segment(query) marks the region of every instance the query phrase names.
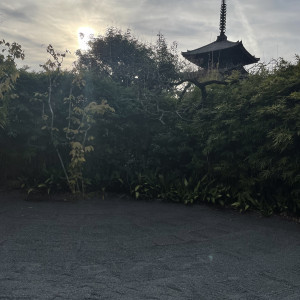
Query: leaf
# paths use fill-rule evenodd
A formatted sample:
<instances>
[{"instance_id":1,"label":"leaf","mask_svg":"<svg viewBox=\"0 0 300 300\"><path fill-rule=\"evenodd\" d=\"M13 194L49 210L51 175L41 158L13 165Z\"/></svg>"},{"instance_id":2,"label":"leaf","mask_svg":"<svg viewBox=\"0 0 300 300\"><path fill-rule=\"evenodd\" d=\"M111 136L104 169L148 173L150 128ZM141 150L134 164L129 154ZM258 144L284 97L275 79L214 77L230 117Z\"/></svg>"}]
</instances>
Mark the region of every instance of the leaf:
<instances>
[{"instance_id":1,"label":"leaf","mask_svg":"<svg viewBox=\"0 0 300 300\"><path fill-rule=\"evenodd\" d=\"M71 145L72 149L76 149L74 150L78 149L76 150L81 149L82 149L82 144L79 142L71 142Z\"/></svg>"},{"instance_id":2,"label":"leaf","mask_svg":"<svg viewBox=\"0 0 300 300\"><path fill-rule=\"evenodd\" d=\"M235 202L231 204L231 206L237 208L241 206L240 202Z\"/></svg>"},{"instance_id":3,"label":"leaf","mask_svg":"<svg viewBox=\"0 0 300 300\"><path fill-rule=\"evenodd\" d=\"M36 190L33 188L29 188L27 191L27 195L28 195L32 192Z\"/></svg>"},{"instance_id":4,"label":"leaf","mask_svg":"<svg viewBox=\"0 0 300 300\"><path fill-rule=\"evenodd\" d=\"M90 145L91 146L86 146L85 148L85 152L90 152L94 151L94 147Z\"/></svg>"},{"instance_id":5,"label":"leaf","mask_svg":"<svg viewBox=\"0 0 300 300\"><path fill-rule=\"evenodd\" d=\"M186 178L184 178L184 184L186 188L189 184Z\"/></svg>"},{"instance_id":6,"label":"leaf","mask_svg":"<svg viewBox=\"0 0 300 300\"><path fill-rule=\"evenodd\" d=\"M44 188L48 186L45 184L40 184L36 187L40 188Z\"/></svg>"}]
</instances>

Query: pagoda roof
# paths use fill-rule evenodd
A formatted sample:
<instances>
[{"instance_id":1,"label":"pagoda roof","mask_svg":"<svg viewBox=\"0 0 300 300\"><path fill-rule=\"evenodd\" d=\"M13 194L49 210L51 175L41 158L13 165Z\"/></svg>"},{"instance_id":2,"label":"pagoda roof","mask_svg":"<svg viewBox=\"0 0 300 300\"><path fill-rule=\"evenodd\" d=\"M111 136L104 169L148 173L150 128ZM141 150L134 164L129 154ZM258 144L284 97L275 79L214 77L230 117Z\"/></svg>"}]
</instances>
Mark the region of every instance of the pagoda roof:
<instances>
[{"instance_id":1,"label":"pagoda roof","mask_svg":"<svg viewBox=\"0 0 300 300\"><path fill-rule=\"evenodd\" d=\"M187 52L182 52L183 55L192 55L205 54L209 52L211 52L218 51L230 48L238 45L241 42L233 42L225 40L226 41L217 41L196 49L194 50L187 50Z\"/></svg>"},{"instance_id":2,"label":"pagoda roof","mask_svg":"<svg viewBox=\"0 0 300 300\"><path fill-rule=\"evenodd\" d=\"M190 61L203 68L207 63L207 61L213 57L217 58L221 56L222 60L231 56L236 58L234 60L236 65L246 65L255 63L259 61L259 59L249 53L244 47L242 41L233 42L227 40L227 38L217 39L216 41L202 47L190 51L182 52L183 56Z\"/></svg>"}]
</instances>

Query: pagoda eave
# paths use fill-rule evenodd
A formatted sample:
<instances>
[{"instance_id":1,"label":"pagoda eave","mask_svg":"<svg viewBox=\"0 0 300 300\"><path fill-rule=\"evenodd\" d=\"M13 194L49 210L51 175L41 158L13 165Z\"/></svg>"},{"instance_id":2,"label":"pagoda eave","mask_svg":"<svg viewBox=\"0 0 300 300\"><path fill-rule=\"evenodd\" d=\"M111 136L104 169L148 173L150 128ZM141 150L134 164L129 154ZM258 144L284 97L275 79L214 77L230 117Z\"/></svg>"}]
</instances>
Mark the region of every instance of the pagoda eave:
<instances>
[{"instance_id":1,"label":"pagoda eave","mask_svg":"<svg viewBox=\"0 0 300 300\"><path fill-rule=\"evenodd\" d=\"M210 44L200 48L190 51L182 52L183 57L200 67L206 69L217 66L222 69L225 68L231 68L235 66L243 66L259 62L259 59L251 55L244 47L241 41L239 42L233 42L225 41L223 42L214 42Z\"/></svg>"}]
</instances>

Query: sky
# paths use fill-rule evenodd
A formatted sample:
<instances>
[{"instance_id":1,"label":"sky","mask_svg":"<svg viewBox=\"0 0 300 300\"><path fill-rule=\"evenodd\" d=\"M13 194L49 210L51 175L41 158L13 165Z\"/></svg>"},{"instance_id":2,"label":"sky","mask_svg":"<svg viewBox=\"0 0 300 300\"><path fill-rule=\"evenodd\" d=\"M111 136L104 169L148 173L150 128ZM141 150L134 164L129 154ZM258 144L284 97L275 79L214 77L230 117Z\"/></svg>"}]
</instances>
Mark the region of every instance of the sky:
<instances>
[{"instance_id":1,"label":"sky","mask_svg":"<svg viewBox=\"0 0 300 300\"><path fill-rule=\"evenodd\" d=\"M221 0L60 0L1 0L0 7L0 38L11 42L15 41L22 45L25 52L25 60L17 66L27 65L33 70L40 70L39 65L45 62L48 58L46 51L47 44L51 44L58 51L70 50L72 54L67 57L64 66L68 69L75 59L75 51L80 48L84 48L79 37L80 28L85 27L96 36L105 34L107 28L113 26L123 30L130 28L134 36L144 42L155 43L158 32L162 33L170 45L175 40L178 44L178 51L193 50L214 41L219 34L219 15ZM300 0L227 0L227 18L226 35L230 41L242 40L244 46L253 55L260 58L262 62L268 62L279 57L293 62L295 54L300 54Z\"/></svg>"}]
</instances>

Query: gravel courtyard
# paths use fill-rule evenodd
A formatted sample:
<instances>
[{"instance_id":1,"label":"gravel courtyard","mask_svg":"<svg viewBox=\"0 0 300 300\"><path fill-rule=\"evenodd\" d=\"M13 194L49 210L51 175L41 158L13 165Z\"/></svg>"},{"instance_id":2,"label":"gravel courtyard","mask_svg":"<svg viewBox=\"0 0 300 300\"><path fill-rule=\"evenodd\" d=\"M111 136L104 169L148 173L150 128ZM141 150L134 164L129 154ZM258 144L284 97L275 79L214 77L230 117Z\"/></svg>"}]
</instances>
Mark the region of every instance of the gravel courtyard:
<instances>
[{"instance_id":1,"label":"gravel courtyard","mask_svg":"<svg viewBox=\"0 0 300 300\"><path fill-rule=\"evenodd\" d=\"M131 300L156 299L162 300L191 299L245 299L300 300L300 225L277 217L265 218L253 213L243 215L231 210L223 210L200 205L189 207L179 204L137 201L115 195L111 195L104 198L74 201L48 201L32 202L24 201L24 196L14 192L8 193L0 192L0 299L73 299L127 299Z\"/></svg>"}]
</instances>

